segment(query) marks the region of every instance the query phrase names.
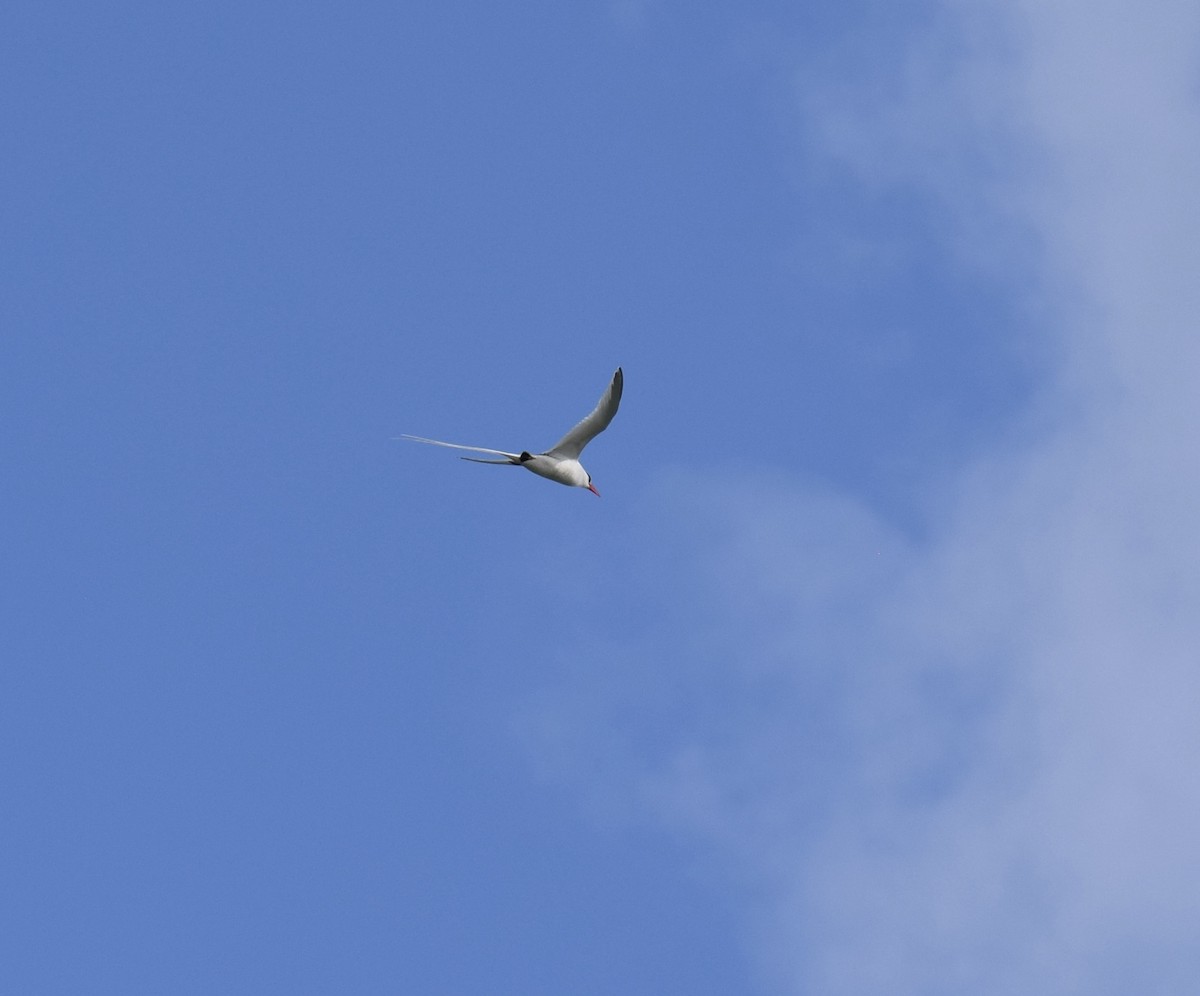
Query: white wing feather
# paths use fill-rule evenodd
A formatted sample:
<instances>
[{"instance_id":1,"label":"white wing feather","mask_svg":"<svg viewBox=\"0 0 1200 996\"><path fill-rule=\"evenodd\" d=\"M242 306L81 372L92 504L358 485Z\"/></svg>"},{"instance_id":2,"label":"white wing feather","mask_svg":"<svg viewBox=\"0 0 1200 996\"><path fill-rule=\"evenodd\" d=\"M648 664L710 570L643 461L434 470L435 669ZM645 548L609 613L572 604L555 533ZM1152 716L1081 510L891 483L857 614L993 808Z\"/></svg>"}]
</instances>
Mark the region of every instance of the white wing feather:
<instances>
[{"instance_id":1,"label":"white wing feather","mask_svg":"<svg viewBox=\"0 0 1200 996\"><path fill-rule=\"evenodd\" d=\"M583 449L591 440L608 426L617 412L623 391L623 371L618 367L610 384L591 413L574 426L553 448L547 451L547 455L569 459L578 459Z\"/></svg>"}]
</instances>

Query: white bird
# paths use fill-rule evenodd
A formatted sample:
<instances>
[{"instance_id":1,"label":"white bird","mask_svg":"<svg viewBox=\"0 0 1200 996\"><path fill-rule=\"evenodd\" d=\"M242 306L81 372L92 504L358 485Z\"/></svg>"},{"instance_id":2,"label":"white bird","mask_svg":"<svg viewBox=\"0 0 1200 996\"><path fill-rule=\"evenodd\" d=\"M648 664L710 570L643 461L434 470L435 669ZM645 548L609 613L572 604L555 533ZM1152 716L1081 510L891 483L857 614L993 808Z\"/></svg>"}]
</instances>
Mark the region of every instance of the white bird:
<instances>
[{"instance_id":1,"label":"white bird","mask_svg":"<svg viewBox=\"0 0 1200 996\"><path fill-rule=\"evenodd\" d=\"M493 449L457 444L405 434L398 438L451 448L496 455L505 459L491 460L467 457L460 458L472 462L523 467L538 475L568 486L582 487L599 496L590 476L577 459L586 445L609 425L617 411L623 393L623 371L618 367L610 384L591 413L579 422L549 450L539 454L532 454L527 451L512 453Z\"/></svg>"}]
</instances>

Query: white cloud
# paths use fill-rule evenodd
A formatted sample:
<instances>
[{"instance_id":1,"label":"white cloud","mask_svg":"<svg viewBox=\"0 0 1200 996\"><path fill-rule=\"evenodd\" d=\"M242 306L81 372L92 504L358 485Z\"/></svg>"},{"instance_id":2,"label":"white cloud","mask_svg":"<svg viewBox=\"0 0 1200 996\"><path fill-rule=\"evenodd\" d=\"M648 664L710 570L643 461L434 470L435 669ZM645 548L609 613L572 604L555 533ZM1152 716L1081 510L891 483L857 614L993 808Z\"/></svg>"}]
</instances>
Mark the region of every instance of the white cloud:
<instances>
[{"instance_id":1,"label":"white cloud","mask_svg":"<svg viewBox=\"0 0 1200 996\"><path fill-rule=\"evenodd\" d=\"M1004 453L983 453L948 486L932 536L915 543L848 496L778 482L707 488L710 498L682 508L667 487L652 501L661 518L643 536L647 561L628 566L618 611L646 600L646 618L606 646L611 658L588 692L588 731L607 728L626 760L588 773L628 786L659 819L706 842L755 891L763 961L778 990L820 994L1189 992L1200 972L1200 871L1200 339L1200 9L1191 3L1051 2L947 6L899 63L893 88L808 96L807 106L828 149L880 184L924 184L959 222L953 237L979 246L989 218L1006 217L1038 239L1045 309L1061 338L1062 365L1044 392L1054 426ZM977 151L1017 140L1017 170L1005 173L999 150L980 187ZM654 558L684 566L668 596L659 576L636 586ZM1001 25L1002 57L988 54L986 27ZM687 662L650 677L654 660ZM678 542L654 533L669 518Z\"/></svg>"}]
</instances>

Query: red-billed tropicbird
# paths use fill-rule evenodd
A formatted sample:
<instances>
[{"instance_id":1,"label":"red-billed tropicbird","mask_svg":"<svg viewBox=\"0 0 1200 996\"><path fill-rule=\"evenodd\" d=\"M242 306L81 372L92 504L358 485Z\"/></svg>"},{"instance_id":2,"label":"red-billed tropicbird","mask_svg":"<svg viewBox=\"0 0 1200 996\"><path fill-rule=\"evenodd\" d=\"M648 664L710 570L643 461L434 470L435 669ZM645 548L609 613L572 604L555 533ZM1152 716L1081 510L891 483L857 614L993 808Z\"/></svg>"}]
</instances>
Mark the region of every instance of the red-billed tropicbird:
<instances>
[{"instance_id":1,"label":"red-billed tropicbird","mask_svg":"<svg viewBox=\"0 0 1200 996\"><path fill-rule=\"evenodd\" d=\"M523 467L538 475L568 486L584 487L599 496L590 476L577 459L586 445L609 425L617 411L623 391L623 371L618 367L610 384L591 413L579 422L549 450L536 455L524 450L518 453L452 443L405 434L399 438L457 449L496 455L505 459L491 460L466 457L460 458L472 462Z\"/></svg>"}]
</instances>

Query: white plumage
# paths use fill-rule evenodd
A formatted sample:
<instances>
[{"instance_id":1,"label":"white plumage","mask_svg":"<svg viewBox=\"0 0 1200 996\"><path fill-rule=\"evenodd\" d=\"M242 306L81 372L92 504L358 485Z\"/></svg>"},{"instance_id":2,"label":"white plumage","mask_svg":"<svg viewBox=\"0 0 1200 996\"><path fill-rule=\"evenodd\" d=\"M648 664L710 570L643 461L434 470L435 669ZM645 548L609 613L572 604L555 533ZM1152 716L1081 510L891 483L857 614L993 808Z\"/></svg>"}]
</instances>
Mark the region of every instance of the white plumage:
<instances>
[{"instance_id":1,"label":"white plumage","mask_svg":"<svg viewBox=\"0 0 1200 996\"><path fill-rule=\"evenodd\" d=\"M456 449L495 455L504 459L491 460L468 457L461 458L473 462L500 465L522 466L538 475L565 485L585 488L599 496L590 476L580 463L579 458L586 445L609 425L618 409L623 390L623 371L619 367L614 374L611 382L593 410L570 430L549 450L536 454L525 451L514 453L493 449L452 443L406 434L398 438Z\"/></svg>"}]
</instances>

